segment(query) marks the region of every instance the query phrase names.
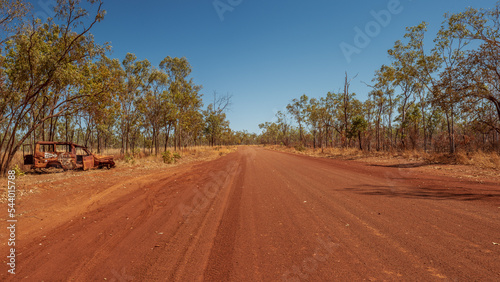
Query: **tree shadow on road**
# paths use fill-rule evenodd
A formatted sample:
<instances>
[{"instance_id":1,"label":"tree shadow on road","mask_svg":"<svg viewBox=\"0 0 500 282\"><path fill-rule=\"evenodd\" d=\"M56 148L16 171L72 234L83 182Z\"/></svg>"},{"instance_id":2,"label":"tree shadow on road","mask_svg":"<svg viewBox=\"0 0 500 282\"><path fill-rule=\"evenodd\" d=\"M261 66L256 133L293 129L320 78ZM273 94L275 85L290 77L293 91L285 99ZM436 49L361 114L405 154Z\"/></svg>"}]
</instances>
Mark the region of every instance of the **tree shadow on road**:
<instances>
[{"instance_id":1,"label":"tree shadow on road","mask_svg":"<svg viewBox=\"0 0 500 282\"><path fill-rule=\"evenodd\" d=\"M450 200L469 201L496 201L500 202L500 190L486 190L482 189L479 191L475 191L471 188L460 187L446 188L442 188L429 186L423 187L395 187L376 185L370 185L367 184L363 185L358 185L354 187L344 188L345 190L364 195L379 196L394 197L418 199Z\"/></svg>"},{"instance_id":2,"label":"tree shadow on road","mask_svg":"<svg viewBox=\"0 0 500 282\"><path fill-rule=\"evenodd\" d=\"M368 165L371 166L378 167L393 168L414 168L426 166L432 165L430 163L422 162L417 162L415 163L397 164L390 165L372 164Z\"/></svg>"}]
</instances>

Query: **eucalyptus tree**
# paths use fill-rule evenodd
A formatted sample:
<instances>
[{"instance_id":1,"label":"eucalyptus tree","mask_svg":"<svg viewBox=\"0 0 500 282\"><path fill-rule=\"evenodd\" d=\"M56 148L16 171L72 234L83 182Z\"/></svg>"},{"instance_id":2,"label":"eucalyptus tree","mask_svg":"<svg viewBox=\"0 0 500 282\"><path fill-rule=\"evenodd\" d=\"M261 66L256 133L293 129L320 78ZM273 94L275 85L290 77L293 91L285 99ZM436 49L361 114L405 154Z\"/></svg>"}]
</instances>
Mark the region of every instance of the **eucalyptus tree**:
<instances>
[{"instance_id":1,"label":"eucalyptus tree","mask_svg":"<svg viewBox=\"0 0 500 282\"><path fill-rule=\"evenodd\" d=\"M319 101L319 106L317 110L318 120L320 131L320 145L323 152L323 147L328 147L329 140L333 141L332 137L333 132L334 114L335 110L330 108L330 101L327 93L327 97L321 97Z\"/></svg>"},{"instance_id":2,"label":"eucalyptus tree","mask_svg":"<svg viewBox=\"0 0 500 282\"><path fill-rule=\"evenodd\" d=\"M120 105L119 119L120 121L119 130L121 138L121 152L126 154L129 150L133 150L138 140L138 134L143 122L139 106L144 94L147 90L149 86L149 79L151 71L151 63L146 59L138 62L136 55L128 52L122 62L122 73L123 75L121 91L118 96L119 105Z\"/></svg>"},{"instance_id":3,"label":"eucalyptus tree","mask_svg":"<svg viewBox=\"0 0 500 282\"><path fill-rule=\"evenodd\" d=\"M382 122L383 114L386 107L386 100L384 96L384 92L379 89L375 89L377 90L372 90L369 94L370 99L372 99L374 107L375 107L375 135L376 149L378 152L381 148L381 134L380 134Z\"/></svg>"},{"instance_id":4,"label":"eucalyptus tree","mask_svg":"<svg viewBox=\"0 0 500 282\"><path fill-rule=\"evenodd\" d=\"M333 92L328 92L325 97L321 97L325 110L324 116L325 120L324 122L325 124L325 141L327 145L329 141L332 148L334 144L334 138L337 132L340 136L342 131L338 117L337 112L338 114L338 110L336 107L336 100L337 94Z\"/></svg>"},{"instance_id":5,"label":"eucalyptus tree","mask_svg":"<svg viewBox=\"0 0 500 282\"><path fill-rule=\"evenodd\" d=\"M120 95L124 90L124 71L118 59L111 59L104 55L97 60L89 64L84 74L87 82L81 90L89 93L96 92L100 95L94 95L89 99L85 100L82 108L79 112L79 116L84 119L83 125L87 127L86 131L85 144L93 147L96 142L97 152L108 147L114 134L114 129L118 124L120 116ZM66 126L68 118L66 116ZM65 132L69 131L66 128Z\"/></svg>"},{"instance_id":6,"label":"eucalyptus tree","mask_svg":"<svg viewBox=\"0 0 500 282\"><path fill-rule=\"evenodd\" d=\"M328 132L332 118L330 115L330 111L328 108L327 99L323 97L319 98L321 99L311 98L307 107L307 122L311 127L313 135L313 147L315 148L319 146L323 151L325 145L327 145Z\"/></svg>"},{"instance_id":7,"label":"eucalyptus tree","mask_svg":"<svg viewBox=\"0 0 500 282\"><path fill-rule=\"evenodd\" d=\"M450 27L450 36L460 40L478 41L480 44L479 48L467 51L467 57L463 60L459 69L462 76L462 86L469 91L467 96L474 97L484 100L490 103L495 112L498 119L500 120L500 60L498 56L500 49L500 2L490 9L479 9L469 8L460 13L446 15L448 23ZM500 125L497 123L489 123L490 127L500 133ZM476 98L475 102L480 102Z\"/></svg>"},{"instance_id":8,"label":"eucalyptus tree","mask_svg":"<svg viewBox=\"0 0 500 282\"><path fill-rule=\"evenodd\" d=\"M184 95L178 100L174 99L179 114L177 118L178 122L178 129L176 126L176 131L178 131L178 147L187 146L187 142L192 138L198 136L203 124L203 119L200 111L203 106L202 95L199 91L200 91L202 87L193 83L192 78L183 90Z\"/></svg>"},{"instance_id":9,"label":"eucalyptus tree","mask_svg":"<svg viewBox=\"0 0 500 282\"><path fill-rule=\"evenodd\" d=\"M183 130L189 130L189 117L199 111L202 106L201 94L198 92L202 89L201 85L196 85L189 77L192 71L191 66L186 58L180 58L167 56L160 64L160 68L168 75L168 89L172 105L172 112L165 127L167 130L166 134L168 139L169 132L171 127L174 126L174 148L181 147L183 143L182 142Z\"/></svg>"},{"instance_id":10,"label":"eucalyptus tree","mask_svg":"<svg viewBox=\"0 0 500 282\"><path fill-rule=\"evenodd\" d=\"M366 129L368 127L368 123L362 115L357 115L353 117L351 121L350 126L348 133L348 138L351 139L354 137L358 137L358 142L360 151L361 150L363 150L362 141L362 134Z\"/></svg>"},{"instance_id":11,"label":"eucalyptus tree","mask_svg":"<svg viewBox=\"0 0 500 282\"><path fill-rule=\"evenodd\" d=\"M466 91L466 99L463 108L465 112L480 113L480 111L476 111L477 108L483 108L482 101L489 103L491 110L494 114L495 118L491 118L483 119L484 115L477 115L478 121L485 124L490 128L500 134L500 59L498 55L500 52L500 47L492 46L486 46L491 44L487 43L480 45L479 50L473 50L469 52L467 58L461 63L460 72L460 78L459 82Z\"/></svg>"},{"instance_id":12,"label":"eucalyptus tree","mask_svg":"<svg viewBox=\"0 0 500 282\"><path fill-rule=\"evenodd\" d=\"M354 99L355 93L350 94L350 87L352 80L356 78L358 76L357 75L350 79L348 77L347 71L345 74L344 83L344 90L342 94L341 105L340 107L343 114L344 134L344 140L346 141L345 146L348 146L348 141L347 143L349 128L349 122L352 116L352 108L353 110L352 101L353 97Z\"/></svg>"},{"instance_id":13,"label":"eucalyptus tree","mask_svg":"<svg viewBox=\"0 0 500 282\"><path fill-rule=\"evenodd\" d=\"M280 130L279 129L279 125L273 122L264 122L266 123L259 124L259 127L262 131L260 138L261 138L260 142L266 144L272 144L277 145L278 143Z\"/></svg>"},{"instance_id":14,"label":"eucalyptus tree","mask_svg":"<svg viewBox=\"0 0 500 282\"><path fill-rule=\"evenodd\" d=\"M307 106L309 99L307 95L303 94L299 99L293 99L290 104L289 103L286 107L289 113L294 117L296 122L297 122L299 129L299 134L300 142L303 146L304 145L304 141L303 126L306 119L307 111Z\"/></svg>"},{"instance_id":15,"label":"eucalyptus tree","mask_svg":"<svg viewBox=\"0 0 500 282\"><path fill-rule=\"evenodd\" d=\"M439 55L443 64L439 74L439 78L434 82L432 94L432 104L440 108L445 115L447 127L450 153L455 153L456 149L455 132L455 125L460 106L467 89L462 87L458 82L460 78L460 63L464 60L466 47L469 42L467 39L454 37L455 24L449 19L444 21L439 31L435 40L436 45L434 49Z\"/></svg>"},{"instance_id":16,"label":"eucalyptus tree","mask_svg":"<svg viewBox=\"0 0 500 282\"><path fill-rule=\"evenodd\" d=\"M92 13L79 6L79 1L64 1L60 0L55 10L57 15L43 24L40 20L35 20L28 24L9 40L5 42L1 67L2 94L2 134L0 134L0 174L4 174L8 170L13 157L20 147L36 130L44 125L46 121L73 113L79 108L79 101L99 95L99 91L93 92L81 91L87 79L84 75L86 66L95 58L104 52L105 48L95 43L90 33L91 28L104 17L101 1L93 1L95 10L90 20L85 24L81 19L87 17ZM60 26L55 22L61 22Z\"/></svg>"},{"instance_id":17,"label":"eucalyptus tree","mask_svg":"<svg viewBox=\"0 0 500 282\"><path fill-rule=\"evenodd\" d=\"M276 116L278 127L279 127L280 135L281 142L286 146L288 146L290 141L290 125L288 119L288 117L286 113L281 111L278 111L275 116Z\"/></svg>"},{"instance_id":18,"label":"eucalyptus tree","mask_svg":"<svg viewBox=\"0 0 500 282\"><path fill-rule=\"evenodd\" d=\"M13 36L17 34L22 30L24 22L23 19L30 10L30 6L27 2L20 0L0 0L0 46L8 40Z\"/></svg>"},{"instance_id":19,"label":"eucalyptus tree","mask_svg":"<svg viewBox=\"0 0 500 282\"><path fill-rule=\"evenodd\" d=\"M404 44L400 39L395 43L393 48L388 50L389 55L393 61L391 65L393 69L393 85L398 87L400 91L398 97L400 101L400 107L398 108L400 116L399 117L400 122L399 135L402 148L405 149L407 144L406 143L406 119L407 113L411 100L420 89L421 85L417 79L415 78L417 69L413 66L417 63L418 58L415 55L415 51L410 49L409 44Z\"/></svg>"},{"instance_id":20,"label":"eucalyptus tree","mask_svg":"<svg viewBox=\"0 0 500 282\"><path fill-rule=\"evenodd\" d=\"M369 95L373 100L376 107L376 128L377 150L381 150L381 138L387 136L389 141L389 147L393 148L393 139L392 124L394 109L398 99L394 97L394 88L392 84L394 73L394 69L383 64L375 73L375 77L371 80L374 82L373 89L369 94ZM381 128L384 123L384 116L387 116L386 121L388 129L386 133L380 133Z\"/></svg>"},{"instance_id":21,"label":"eucalyptus tree","mask_svg":"<svg viewBox=\"0 0 500 282\"><path fill-rule=\"evenodd\" d=\"M211 146L215 146L221 138L224 132L228 130L229 126L229 122L226 118L226 112L228 111L231 104L231 100L232 96L230 95L217 96L217 92L213 92L213 102L208 105L206 110L203 113L205 126L204 133Z\"/></svg>"},{"instance_id":22,"label":"eucalyptus tree","mask_svg":"<svg viewBox=\"0 0 500 282\"><path fill-rule=\"evenodd\" d=\"M159 152L159 140L160 132L166 123L166 117L170 114L166 111L170 111L168 92L168 76L164 71L154 68L152 68L147 79L148 80L147 84L149 87L145 88L144 90L143 96L139 103L139 109L144 120L144 127L151 130L151 134L152 150L153 148L156 156Z\"/></svg>"},{"instance_id":23,"label":"eucalyptus tree","mask_svg":"<svg viewBox=\"0 0 500 282\"><path fill-rule=\"evenodd\" d=\"M317 138L318 132L319 134L321 139L321 133L322 129L320 123L320 101L315 98L311 98L308 103L306 107L306 123L310 125L313 136L313 148L316 148L317 144Z\"/></svg>"},{"instance_id":24,"label":"eucalyptus tree","mask_svg":"<svg viewBox=\"0 0 500 282\"><path fill-rule=\"evenodd\" d=\"M429 94L433 92L438 83L435 74L439 69L443 61L442 53L443 50L435 47L429 51L426 50L425 41L425 37L427 30L427 22L423 22L418 25L406 28L406 33L403 38L407 40L407 44L399 46L405 54L407 59L405 62L409 71L408 73L411 78L415 80L416 88L414 94L418 101L420 112L424 121L426 120L427 110L431 101ZM422 124L424 150L427 151L428 137L428 124L424 122Z\"/></svg>"}]
</instances>

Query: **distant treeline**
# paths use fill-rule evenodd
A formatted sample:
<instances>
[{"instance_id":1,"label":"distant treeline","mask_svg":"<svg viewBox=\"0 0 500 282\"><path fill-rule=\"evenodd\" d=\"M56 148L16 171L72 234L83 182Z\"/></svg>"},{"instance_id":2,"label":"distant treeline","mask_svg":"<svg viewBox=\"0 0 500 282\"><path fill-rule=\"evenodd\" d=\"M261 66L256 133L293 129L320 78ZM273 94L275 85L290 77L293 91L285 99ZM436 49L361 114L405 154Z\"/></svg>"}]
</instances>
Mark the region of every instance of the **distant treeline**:
<instances>
[{"instance_id":1,"label":"distant treeline","mask_svg":"<svg viewBox=\"0 0 500 282\"><path fill-rule=\"evenodd\" d=\"M425 46L427 31L427 22L408 28L403 40L398 40L388 52L391 64L382 66L376 71L370 87L369 99L363 102L355 98L356 94L349 91L351 81L346 74L343 92L328 92L325 97L309 99L306 94L290 102L286 112L278 112L275 121L261 124L262 133L259 137L261 143L319 147L358 147L364 150L406 150L411 149L454 153L458 150L469 151L479 150L500 152L500 3L493 8L476 10L472 8L457 14L447 14L431 46Z\"/></svg>"}]
</instances>

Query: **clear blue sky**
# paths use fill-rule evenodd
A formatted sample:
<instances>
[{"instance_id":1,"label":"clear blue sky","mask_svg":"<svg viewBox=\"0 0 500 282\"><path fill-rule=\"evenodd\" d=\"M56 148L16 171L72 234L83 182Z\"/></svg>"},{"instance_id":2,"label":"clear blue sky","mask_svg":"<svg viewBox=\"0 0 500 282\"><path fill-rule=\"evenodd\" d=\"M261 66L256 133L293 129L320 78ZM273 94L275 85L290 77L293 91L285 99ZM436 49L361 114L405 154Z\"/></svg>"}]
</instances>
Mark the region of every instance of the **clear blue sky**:
<instances>
[{"instance_id":1,"label":"clear blue sky","mask_svg":"<svg viewBox=\"0 0 500 282\"><path fill-rule=\"evenodd\" d=\"M405 33L405 28L426 21L430 23L429 37L434 35L443 19L443 13L463 11L466 7L485 8L494 7L495 0L432 0L351 0L321 0L313 1L281 0L159 0L133 1L104 0L104 8L107 12L106 18L92 30L97 42L110 42L114 50L110 57L122 60L127 52L135 53L139 59L147 59L156 66L166 56L187 57L193 68L192 77L197 84L202 84L206 106L213 92L233 95L231 110L228 114L232 129L259 132L258 124L272 120L276 111L283 110L292 99L304 94L313 97L325 96L328 91L337 91L342 88L345 70L350 76L359 75L352 83L351 91L356 93L359 100L366 100L369 90L362 82L370 82L376 69L389 62L386 51ZM356 26L364 31L368 24L372 37L369 43L359 48L360 53L352 55L349 63L340 48L342 41L355 47ZM389 22L386 17L379 29L370 22L375 21L371 11L377 12L390 9L393 13ZM213 3L233 4L232 11L224 11L222 20ZM33 1L35 11L44 13L41 4L52 0Z\"/></svg>"}]
</instances>

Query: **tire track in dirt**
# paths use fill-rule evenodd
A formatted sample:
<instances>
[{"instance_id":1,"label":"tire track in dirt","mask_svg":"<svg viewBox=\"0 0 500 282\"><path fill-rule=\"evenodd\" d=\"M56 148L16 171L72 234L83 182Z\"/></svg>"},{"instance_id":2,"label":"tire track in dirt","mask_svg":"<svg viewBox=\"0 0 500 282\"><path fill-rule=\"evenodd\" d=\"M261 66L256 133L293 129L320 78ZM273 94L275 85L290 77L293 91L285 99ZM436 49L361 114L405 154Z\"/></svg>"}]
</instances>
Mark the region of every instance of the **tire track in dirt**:
<instances>
[{"instance_id":1,"label":"tire track in dirt","mask_svg":"<svg viewBox=\"0 0 500 282\"><path fill-rule=\"evenodd\" d=\"M214 239L210 254L204 275L204 280L211 281L227 281L230 277L231 267L222 268L219 266L224 265L232 266L233 252L237 246L235 245L236 239L236 233L237 229L234 227L239 225L240 211L240 206L242 194L242 180L244 176L241 171L245 172L246 164L243 160L241 169L237 173L238 181L233 184L231 182L230 190L224 211L219 224L216 235Z\"/></svg>"},{"instance_id":2,"label":"tire track in dirt","mask_svg":"<svg viewBox=\"0 0 500 282\"><path fill-rule=\"evenodd\" d=\"M156 253L148 259L147 267L141 271L147 273L140 279L157 280L163 279L174 280L200 280L203 273L203 268L193 269L193 265L197 266L206 264L210 252L217 227L220 223L225 208L229 201L228 199L234 179L239 173L239 156L228 156L227 163L206 164L203 171L196 171L198 175L203 176L194 185L185 187L194 192L180 202L177 207L178 217L181 221L179 228L170 236L171 239L165 241L166 248L161 252ZM176 254L175 256L165 256L165 253Z\"/></svg>"}]
</instances>

